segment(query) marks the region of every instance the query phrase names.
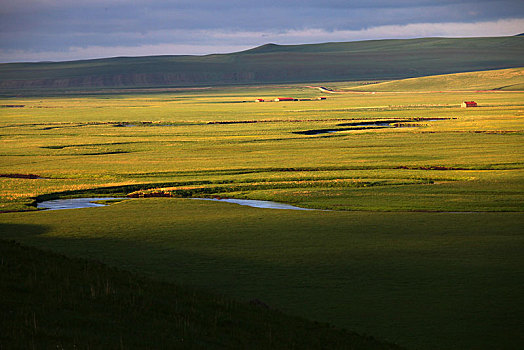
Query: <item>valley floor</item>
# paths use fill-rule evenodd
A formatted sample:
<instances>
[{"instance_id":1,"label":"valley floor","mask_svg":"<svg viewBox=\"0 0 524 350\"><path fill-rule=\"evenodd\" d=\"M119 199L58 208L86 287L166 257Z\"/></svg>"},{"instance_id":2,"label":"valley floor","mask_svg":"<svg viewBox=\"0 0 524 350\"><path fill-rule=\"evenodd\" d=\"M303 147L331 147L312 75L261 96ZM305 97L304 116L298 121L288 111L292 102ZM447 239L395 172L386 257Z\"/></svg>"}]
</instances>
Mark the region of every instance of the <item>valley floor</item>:
<instances>
[{"instance_id":1,"label":"valley floor","mask_svg":"<svg viewBox=\"0 0 524 350\"><path fill-rule=\"evenodd\" d=\"M432 349L512 349L522 347L523 281L524 227L524 92L483 91L501 85L507 71L379 84L333 83L335 91L365 90L377 93L325 93L300 85L195 89L151 93L104 93L63 96L2 98L0 116L0 238L72 256L83 257L162 280L189 285L245 301L256 299L287 313L327 322L411 348ZM35 202L59 197L122 197L108 207L54 211L37 210ZM186 199L194 197L270 200L321 211L298 211L249 208L227 203ZM286 95L303 101L255 103L255 97L269 100ZM523 69L516 69L510 81L516 87L524 78ZM478 108L460 108L461 101L477 101ZM459 82L471 83L476 89L468 91Z\"/></svg>"}]
</instances>

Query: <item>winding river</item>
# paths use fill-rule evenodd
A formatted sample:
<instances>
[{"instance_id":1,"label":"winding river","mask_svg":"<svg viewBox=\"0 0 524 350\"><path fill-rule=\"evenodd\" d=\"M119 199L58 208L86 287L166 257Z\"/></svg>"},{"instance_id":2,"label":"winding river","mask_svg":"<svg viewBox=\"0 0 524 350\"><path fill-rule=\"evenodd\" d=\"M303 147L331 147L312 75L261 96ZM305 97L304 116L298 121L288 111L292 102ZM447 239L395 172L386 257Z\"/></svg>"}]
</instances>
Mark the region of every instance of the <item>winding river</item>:
<instances>
[{"instance_id":1,"label":"winding river","mask_svg":"<svg viewBox=\"0 0 524 350\"><path fill-rule=\"evenodd\" d=\"M242 199L227 199L205 198L190 198L196 200L203 200L224 202L231 203L258 208L273 209L277 209L300 210L314 210L316 209L303 208L294 206L287 204L269 201L256 200Z\"/></svg>"},{"instance_id":2,"label":"winding river","mask_svg":"<svg viewBox=\"0 0 524 350\"><path fill-rule=\"evenodd\" d=\"M106 197L100 197L98 198L85 198L63 199L50 200L37 203L37 208L41 209L54 210L75 209L106 206L107 204L94 203L94 202L106 200L122 199L124 198ZM197 200L214 201L231 203L250 207L270 209L305 210L316 210L312 209L298 207L287 204L269 201L242 199L227 199L205 198L188 198L190 199Z\"/></svg>"},{"instance_id":3,"label":"winding river","mask_svg":"<svg viewBox=\"0 0 524 350\"><path fill-rule=\"evenodd\" d=\"M37 208L42 209L53 210L74 209L96 207L100 207L108 205L106 204L95 203L93 202L107 200L120 199L113 197L100 197L98 198L82 198L64 199L60 199L45 201L37 203Z\"/></svg>"}]
</instances>

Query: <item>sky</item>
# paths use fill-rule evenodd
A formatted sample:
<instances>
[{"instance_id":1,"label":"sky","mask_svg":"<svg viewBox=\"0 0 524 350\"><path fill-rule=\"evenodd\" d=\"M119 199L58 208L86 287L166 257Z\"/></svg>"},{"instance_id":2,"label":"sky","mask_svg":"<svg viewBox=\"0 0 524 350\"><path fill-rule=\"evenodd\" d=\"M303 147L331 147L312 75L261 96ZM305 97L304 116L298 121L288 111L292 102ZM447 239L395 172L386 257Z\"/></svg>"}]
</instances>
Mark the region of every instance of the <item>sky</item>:
<instances>
[{"instance_id":1,"label":"sky","mask_svg":"<svg viewBox=\"0 0 524 350\"><path fill-rule=\"evenodd\" d=\"M43 61L62 61L121 56L172 55L188 54L199 55L240 51L268 43L292 44L422 37L469 37L514 35L524 32L524 0L466 0L462 1L440 0L283 0L279 1L253 0L18 0L0 0L0 62Z\"/></svg>"}]
</instances>

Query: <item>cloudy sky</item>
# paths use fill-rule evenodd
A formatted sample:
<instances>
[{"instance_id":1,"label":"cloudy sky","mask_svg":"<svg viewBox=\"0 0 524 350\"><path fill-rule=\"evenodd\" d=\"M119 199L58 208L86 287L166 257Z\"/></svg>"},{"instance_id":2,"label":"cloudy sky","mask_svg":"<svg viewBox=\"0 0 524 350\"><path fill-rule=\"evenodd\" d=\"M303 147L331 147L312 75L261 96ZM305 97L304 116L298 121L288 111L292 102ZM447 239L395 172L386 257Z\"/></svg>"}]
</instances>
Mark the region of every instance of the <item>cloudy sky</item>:
<instances>
[{"instance_id":1,"label":"cloudy sky","mask_svg":"<svg viewBox=\"0 0 524 350\"><path fill-rule=\"evenodd\" d=\"M33 61L53 60L58 61L105 57L171 54L204 54L240 51L267 43L290 44L436 36L457 37L513 35L524 32L524 0L466 0L462 1L440 0L283 0L279 1L249 0L0 0L0 62Z\"/></svg>"}]
</instances>

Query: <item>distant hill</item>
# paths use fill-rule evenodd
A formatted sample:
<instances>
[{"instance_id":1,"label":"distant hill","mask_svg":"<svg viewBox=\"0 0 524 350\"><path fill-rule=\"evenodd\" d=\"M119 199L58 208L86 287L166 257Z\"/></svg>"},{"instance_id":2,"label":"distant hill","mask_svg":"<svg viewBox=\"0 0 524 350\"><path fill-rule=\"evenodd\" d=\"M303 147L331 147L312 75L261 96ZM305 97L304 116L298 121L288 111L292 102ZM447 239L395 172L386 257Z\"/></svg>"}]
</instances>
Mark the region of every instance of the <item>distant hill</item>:
<instances>
[{"instance_id":1,"label":"distant hill","mask_svg":"<svg viewBox=\"0 0 524 350\"><path fill-rule=\"evenodd\" d=\"M397 91L455 91L459 90L463 91L488 90L515 91L524 91L524 68L513 68L509 69L495 70L450 74L413 78L386 82L349 88L346 90L361 91L374 91L378 92Z\"/></svg>"},{"instance_id":2,"label":"distant hill","mask_svg":"<svg viewBox=\"0 0 524 350\"><path fill-rule=\"evenodd\" d=\"M394 79L483 70L519 67L524 66L524 37L520 36L475 38L431 38L396 40L380 40L300 45L283 45L269 44L242 52L201 56L168 56L124 57L66 62L16 63L0 64L0 90L44 88L140 87L169 86L173 87L238 84L254 84L294 82Z\"/></svg>"}]
</instances>

